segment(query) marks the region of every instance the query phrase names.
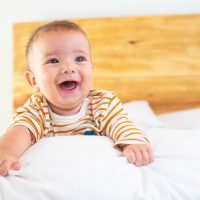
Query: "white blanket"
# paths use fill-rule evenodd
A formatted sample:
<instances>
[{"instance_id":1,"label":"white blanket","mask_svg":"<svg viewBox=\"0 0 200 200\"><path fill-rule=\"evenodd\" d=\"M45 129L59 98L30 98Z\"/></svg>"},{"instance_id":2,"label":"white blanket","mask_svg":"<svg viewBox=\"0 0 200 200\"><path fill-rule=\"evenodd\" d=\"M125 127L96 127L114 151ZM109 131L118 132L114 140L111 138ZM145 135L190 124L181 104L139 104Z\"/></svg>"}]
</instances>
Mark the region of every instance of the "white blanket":
<instances>
[{"instance_id":1,"label":"white blanket","mask_svg":"<svg viewBox=\"0 0 200 200\"><path fill-rule=\"evenodd\" d=\"M0 199L5 200L97 200L200 200L200 130L195 130L191 131L187 130L157 129L153 128L146 131L151 140L155 155L155 162L147 166L138 167L128 163L125 157L121 156L121 152L113 148L113 143L109 138L101 136L62 136L47 138L43 139L29 149L24 155L21 160L22 166L21 170L17 171L10 170L8 177L0 177Z\"/></svg>"}]
</instances>

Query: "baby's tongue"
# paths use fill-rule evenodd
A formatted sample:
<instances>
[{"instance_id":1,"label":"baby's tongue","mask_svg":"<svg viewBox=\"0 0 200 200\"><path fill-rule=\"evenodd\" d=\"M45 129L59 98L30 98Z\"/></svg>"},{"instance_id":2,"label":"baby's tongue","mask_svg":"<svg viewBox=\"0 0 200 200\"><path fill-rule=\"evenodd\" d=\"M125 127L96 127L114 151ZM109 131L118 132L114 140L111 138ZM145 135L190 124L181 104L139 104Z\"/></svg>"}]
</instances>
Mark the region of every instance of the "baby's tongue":
<instances>
[{"instance_id":1,"label":"baby's tongue","mask_svg":"<svg viewBox=\"0 0 200 200\"><path fill-rule=\"evenodd\" d=\"M70 91L71 90L75 89L76 87L76 82L74 81L68 81L61 83L60 86L62 89Z\"/></svg>"}]
</instances>

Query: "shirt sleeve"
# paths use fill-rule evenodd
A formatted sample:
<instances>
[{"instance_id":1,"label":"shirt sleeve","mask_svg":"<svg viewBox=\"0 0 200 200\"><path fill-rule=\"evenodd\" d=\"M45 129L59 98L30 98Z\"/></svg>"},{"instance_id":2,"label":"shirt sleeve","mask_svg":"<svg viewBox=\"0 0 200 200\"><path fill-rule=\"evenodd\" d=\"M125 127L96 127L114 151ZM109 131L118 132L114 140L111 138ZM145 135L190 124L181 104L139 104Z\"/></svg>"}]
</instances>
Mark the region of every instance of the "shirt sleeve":
<instances>
[{"instance_id":1,"label":"shirt sleeve","mask_svg":"<svg viewBox=\"0 0 200 200\"><path fill-rule=\"evenodd\" d=\"M114 146L116 146L120 144L145 144L150 143L148 139L139 128L135 126L134 122L130 120L126 112L125 112L122 104L115 94L111 93L111 97L107 109L104 110L104 113L102 118L101 129L104 134L108 136L114 140Z\"/></svg>"},{"instance_id":2,"label":"shirt sleeve","mask_svg":"<svg viewBox=\"0 0 200 200\"><path fill-rule=\"evenodd\" d=\"M39 99L33 96L23 105L25 106L20 107L17 109L12 121L11 124L8 129L10 129L18 125L27 127L31 133L32 141L32 143L34 143L43 137L44 128L45 124L45 118L43 110Z\"/></svg>"}]
</instances>

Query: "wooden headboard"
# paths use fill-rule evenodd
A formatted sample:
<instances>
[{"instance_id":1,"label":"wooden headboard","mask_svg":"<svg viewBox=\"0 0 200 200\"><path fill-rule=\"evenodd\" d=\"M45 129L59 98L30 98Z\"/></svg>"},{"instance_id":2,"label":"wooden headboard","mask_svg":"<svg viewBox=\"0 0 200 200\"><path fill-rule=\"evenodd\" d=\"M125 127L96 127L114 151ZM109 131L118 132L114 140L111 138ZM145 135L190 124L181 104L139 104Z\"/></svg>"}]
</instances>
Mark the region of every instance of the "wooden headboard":
<instances>
[{"instance_id":1,"label":"wooden headboard","mask_svg":"<svg viewBox=\"0 0 200 200\"><path fill-rule=\"evenodd\" d=\"M105 18L72 20L80 25L86 32L91 43L94 72L94 89L102 89L111 90L115 92L123 102L135 100L147 100L157 113L189 108L200 106L200 15L196 14L192 15L157 16L135 17ZM38 26L47 22L34 22L32 23L17 23L13 25L14 47L14 98L15 108L23 103L30 94L31 90L25 81L24 73L25 71L25 47L28 39L33 30Z\"/></svg>"}]
</instances>

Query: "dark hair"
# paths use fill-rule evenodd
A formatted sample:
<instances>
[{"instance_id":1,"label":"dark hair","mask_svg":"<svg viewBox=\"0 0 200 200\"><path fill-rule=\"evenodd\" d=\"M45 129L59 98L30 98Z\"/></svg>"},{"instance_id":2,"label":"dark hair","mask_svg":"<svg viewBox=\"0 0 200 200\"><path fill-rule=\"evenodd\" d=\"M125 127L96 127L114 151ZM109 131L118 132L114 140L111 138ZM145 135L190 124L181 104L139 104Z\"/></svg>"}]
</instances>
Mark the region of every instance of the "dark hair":
<instances>
[{"instance_id":1,"label":"dark hair","mask_svg":"<svg viewBox=\"0 0 200 200\"><path fill-rule=\"evenodd\" d=\"M76 24L70 21L64 20L57 20L59 21L54 21L43 25L38 27L32 34L29 39L27 44L25 53L27 62L27 67L29 70L29 65L28 58L31 47L34 41L41 32L45 32L56 31L63 30L72 31L70 30L78 31L84 34L86 37L87 38L86 34L81 27Z\"/></svg>"}]
</instances>

